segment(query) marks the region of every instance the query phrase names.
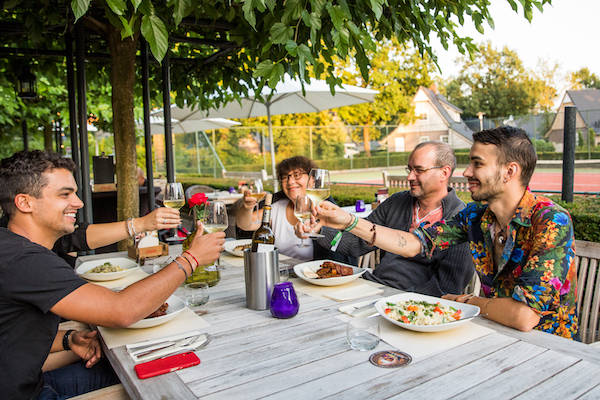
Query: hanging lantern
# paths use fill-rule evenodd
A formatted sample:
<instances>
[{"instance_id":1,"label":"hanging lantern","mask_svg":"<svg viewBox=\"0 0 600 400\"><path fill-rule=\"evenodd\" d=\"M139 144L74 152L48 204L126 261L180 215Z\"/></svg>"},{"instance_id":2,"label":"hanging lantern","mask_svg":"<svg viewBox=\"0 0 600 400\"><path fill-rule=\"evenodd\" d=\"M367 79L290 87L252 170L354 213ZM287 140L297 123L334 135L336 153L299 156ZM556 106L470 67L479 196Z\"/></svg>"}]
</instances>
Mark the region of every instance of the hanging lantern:
<instances>
[{"instance_id":1,"label":"hanging lantern","mask_svg":"<svg viewBox=\"0 0 600 400\"><path fill-rule=\"evenodd\" d=\"M30 71L29 67L25 67L22 72L18 77L16 84L16 91L19 98L26 99L32 99L37 97L37 87L36 78L34 74Z\"/></svg>"}]
</instances>

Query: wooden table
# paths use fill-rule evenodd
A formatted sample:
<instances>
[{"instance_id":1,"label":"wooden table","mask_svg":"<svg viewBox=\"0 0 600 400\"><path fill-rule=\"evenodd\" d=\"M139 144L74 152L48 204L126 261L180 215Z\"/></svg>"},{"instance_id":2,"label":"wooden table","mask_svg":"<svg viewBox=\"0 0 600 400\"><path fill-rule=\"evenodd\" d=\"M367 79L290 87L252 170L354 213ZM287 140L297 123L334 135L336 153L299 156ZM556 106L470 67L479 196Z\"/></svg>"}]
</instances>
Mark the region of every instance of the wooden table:
<instances>
[{"instance_id":1,"label":"wooden table","mask_svg":"<svg viewBox=\"0 0 600 400\"><path fill-rule=\"evenodd\" d=\"M266 398L297 399L376 399L391 398L424 399L470 398L479 397L504 399L510 398L600 399L600 351L587 345L537 331L522 333L478 317L475 322L492 328L495 332L397 369L376 368L367 361L371 352L351 351L345 339L345 323L335 317L340 315L338 308L341 303L299 294L300 310L298 315L288 320L279 320L271 317L269 311L253 311L245 308L243 268L229 265L233 259L224 256L221 261L225 266L220 284L210 289L210 302L202 308L209 312L203 317L211 324L207 331L214 337L208 346L197 353L201 360L201 365L146 380L139 380L133 370L133 362L122 347L105 352L132 399L243 399ZM392 348L383 341L374 351ZM394 294L397 290L388 288L385 294ZM399 349L410 353L411 349Z\"/></svg>"}]
</instances>

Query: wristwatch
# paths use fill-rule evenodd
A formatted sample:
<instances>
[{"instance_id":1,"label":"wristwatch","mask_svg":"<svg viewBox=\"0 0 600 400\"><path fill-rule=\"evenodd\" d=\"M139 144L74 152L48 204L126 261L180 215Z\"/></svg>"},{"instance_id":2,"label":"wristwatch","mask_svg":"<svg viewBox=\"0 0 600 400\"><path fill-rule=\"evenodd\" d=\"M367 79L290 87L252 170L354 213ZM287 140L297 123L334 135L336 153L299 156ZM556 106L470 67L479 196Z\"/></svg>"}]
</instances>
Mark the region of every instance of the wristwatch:
<instances>
[{"instance_id":1,"label":"wristwatch","mask_svg":"<svg viewBox=\"0 0 600 400\"><path fill-rule=\"evenodd\" d=\"M70 329L65 332L65 333L62 340L63 349L66 351L72 350L69 344L69 337L71 334L71 333L75 331L74 329Z\"/></svg>"}]
</instances>

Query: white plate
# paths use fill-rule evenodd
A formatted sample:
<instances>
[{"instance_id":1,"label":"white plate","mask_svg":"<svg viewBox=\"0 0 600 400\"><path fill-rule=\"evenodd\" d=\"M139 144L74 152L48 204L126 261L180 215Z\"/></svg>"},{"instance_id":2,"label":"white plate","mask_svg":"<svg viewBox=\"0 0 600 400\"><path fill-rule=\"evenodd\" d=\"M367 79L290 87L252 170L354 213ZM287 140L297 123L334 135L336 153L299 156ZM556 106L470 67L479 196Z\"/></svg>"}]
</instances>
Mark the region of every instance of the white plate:
<instances>
[{"instance_id":1,"label":"white plate","mask_svg":"<svg viewBox=\"0 0 600 400\"><path fill-rule=\"evenodd\" d=\"M312 284L323 286L336 286L346 284L359 278L367 270L358 267L330 260L316 260L298 264L294 266L294 273L300 278ZM340 265L353 268L354 273L352 275L321 279L313 278L309 278L304 275L304 270L308 269L314 272L320 269L322 264L327 261L335 262Z\"/></svg>"},{"instance_id":2,"label":"white plate","mask_svg":"<svg viewBox=\"0 0 600 400\"><path fill-rule=\"evenodd\" d=\"M224 250L228 253L234 256L241 257L243 257L243 251L235 250L234 250L237 246L249 244L251 243L251 239L241 239L239 240L229 240L224 243Z\"/></svg>"},{"instance_id":3,"label":"white plate","mask_svg":"<svg viewBox=\"0 0 600 400\"><path fill-rule=\"evenodd\" d=\"M457 302L411 292L408 292L380 299L375 305L375 308L382 317L394 324L410 330L424 332L437 332L452 329L458 327L481 313L479 307L469 304ZM408 300L423 301L434 303L438 302L442 305L450 306L456 309L462 310L462 318L456 321L435 325L417 325L404 323L388 317L384 311L388 302L395 303Z\"/></svg>"},{"instance_id":4,"label":"white plate","mask_svg":"<svg viewBox=\"0 0 600 400\"><path fill-rule=\"evenodd\" d=\"M121 278L139 268L136 262L128 258L122 257L115 258L107 258L88 261L81 263L76 269L76 273L86 279L94 281L108 281ZM87 272L94 268L105 263L109 261L112 265L116 265L124 269L123 271L100 273L95 273Z\"/></svg>"},{"instance_id":5,"label":"white plate","mask_svg":"<svg viewBox=\"0 0 600 400\"><path fill-rule=\"evenodd\" d=\"M184 301L179 298L179 297L172 295L165 301L168 303L168 307L164 316L143 319L127 327L133 329L153 327L166 323L174 318L182 311L186 308Z\"/></svg>"}]
</instances>

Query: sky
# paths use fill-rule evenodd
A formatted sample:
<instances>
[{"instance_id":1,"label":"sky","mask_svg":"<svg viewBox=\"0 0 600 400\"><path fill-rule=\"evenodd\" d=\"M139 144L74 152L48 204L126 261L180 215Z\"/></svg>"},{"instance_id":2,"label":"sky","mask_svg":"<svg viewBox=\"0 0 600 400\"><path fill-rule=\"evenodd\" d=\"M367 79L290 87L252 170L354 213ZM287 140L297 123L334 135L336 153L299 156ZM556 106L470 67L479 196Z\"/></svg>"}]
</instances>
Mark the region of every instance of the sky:
<instances>
[{"instance_id":1,"label":"sky","mask_svg":"<svg viewBox=\"0 0 600 400\"><path fill-rule=\"evenodd\" d=\"M486 24L484 35L479 34L472 24L467 22L460 30L461 34L471 37L475 43L489 40L496 49L506 46L516 51L527 68L535 70L540 59L559 64L563 74L587 67L596 74L600 74L600 46L598 42L600 7L600 0L553 0L551 5L546 5L541 13L534 6L534 14L531 24L523 17L521 7L518 14L514 12L506 0L491 0L491 12L495 25L494 31ZM456 50L445 51L441 45L434 44L434 49L438 57L439 64L442 69L442 77L448 78L457 74L459 70L455 60L461 54Z\"/></svg>"}]
</instances>

